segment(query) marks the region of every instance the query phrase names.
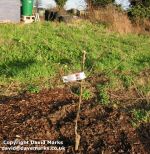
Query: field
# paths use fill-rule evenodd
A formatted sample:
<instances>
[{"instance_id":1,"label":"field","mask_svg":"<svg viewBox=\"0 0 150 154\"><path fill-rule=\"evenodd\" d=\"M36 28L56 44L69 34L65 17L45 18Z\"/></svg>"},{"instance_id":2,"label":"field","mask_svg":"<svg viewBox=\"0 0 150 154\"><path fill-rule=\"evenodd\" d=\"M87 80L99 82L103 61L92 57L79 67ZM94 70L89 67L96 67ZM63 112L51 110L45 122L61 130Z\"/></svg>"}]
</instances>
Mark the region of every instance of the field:
<instances>
[{"instance_id":1,"label":"field","mask_svg":"<svg viewBox=\"0 0 150 154\"><path fill-rule=\"evenodd\" d=\"M150 152L150 105L149 101L150 97L150 36L146 35L127 34L121 35L107 29L104 25L98 24L93 24L87 21L69 24L59 23L37 23L29 25L12 25L10 24L0 25L0 119L0 141L5 140L13 140L19 137L22 140L40 140L44 139L53 140L62 140L66 149L65 153L74 153L74 123L76 112L76 107L79 95L79 88L78 83L64 84L62 81L62 76L72 73L80 72L81 68L82 51L86 51L85 71L87 78L84 82L83 99L81 115L79 122L79 131L81 135L81 141L78 153L140 153L144 154Z\"/></svg>"}]
</instances>

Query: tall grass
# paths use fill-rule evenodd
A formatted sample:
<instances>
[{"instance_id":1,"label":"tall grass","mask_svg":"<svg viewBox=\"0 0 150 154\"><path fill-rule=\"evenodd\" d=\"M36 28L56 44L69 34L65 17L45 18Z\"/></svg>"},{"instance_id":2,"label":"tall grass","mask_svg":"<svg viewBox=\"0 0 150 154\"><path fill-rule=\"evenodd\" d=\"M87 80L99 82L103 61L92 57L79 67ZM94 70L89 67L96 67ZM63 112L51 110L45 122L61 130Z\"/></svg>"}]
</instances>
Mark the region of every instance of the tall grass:
<instances>
[{"instance_id":1,"label":"tall grass","mask_svg":"<svg viewBox=\"0 0 150 154\"><path fill-rule=\"evenodd\" d=\"M118 32L121 34L135 33L138 34L150 34L150 20L145 18L132 18L130 14L130 12L122 10L121 8L113 5L109 5L106 7L100 7L94 8L96 7L91 7L91 8L86 16L86 18L87 18L94 23L97 22L97 23L101 23L107 26L107 28L111 30L112 31Z\"/></svg>"},{"instance_id":2,"label":"tall grass","mask_svg":"<svg viewBox=\"0 0 150 154\"><path fill-rule=\"evenodd\" d=\"M87 15L89 15L89 19L92 21L102 23L106 25L107 25L107 26L111 31L115 31L121 33L119 34L124 34L133 32L133 26L131 22L128 17L127 13L119 8L112 5L108 5L107 7L100 7L91 9L89 14Z\"/></svg>"}]
</instances>

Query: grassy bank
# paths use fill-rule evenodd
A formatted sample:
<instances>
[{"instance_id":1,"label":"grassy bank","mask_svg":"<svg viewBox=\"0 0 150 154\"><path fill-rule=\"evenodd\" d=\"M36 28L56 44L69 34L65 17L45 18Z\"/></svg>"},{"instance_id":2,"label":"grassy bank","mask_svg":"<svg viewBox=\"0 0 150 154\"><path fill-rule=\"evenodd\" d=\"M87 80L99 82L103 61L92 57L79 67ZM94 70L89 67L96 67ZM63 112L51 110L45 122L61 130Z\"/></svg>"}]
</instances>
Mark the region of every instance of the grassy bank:
<instances>
[{"instance_id":1,"label":"grassy bank","mask_svg":"<svg viewBox=\"0 0 150 154\"><path fill-rule=\"evenodd\" d=\"M109 87L113 88L117 88L121 86L127 88L131 86L133 80L144 92L148 92L150 89L148 82L143 81L144 75L139 79L141 72L147 72L150 67L150 37L142 35L138 36L133 34L125 35L120 35L116 33L109 32L103 25L93 25L88 22L82 22L79 26L53 23L39 23L28 25L0 25L0 84L2 88L1 93L3 93L11 84L16 86L17 88L34 84L40 87L50 87L53 83L53 79L62 75L79 71L80 69L80 61L83 49L87 52L87 57L85 71L87 75L104 73L110 80Z\"/></svg>"}]
</instances>

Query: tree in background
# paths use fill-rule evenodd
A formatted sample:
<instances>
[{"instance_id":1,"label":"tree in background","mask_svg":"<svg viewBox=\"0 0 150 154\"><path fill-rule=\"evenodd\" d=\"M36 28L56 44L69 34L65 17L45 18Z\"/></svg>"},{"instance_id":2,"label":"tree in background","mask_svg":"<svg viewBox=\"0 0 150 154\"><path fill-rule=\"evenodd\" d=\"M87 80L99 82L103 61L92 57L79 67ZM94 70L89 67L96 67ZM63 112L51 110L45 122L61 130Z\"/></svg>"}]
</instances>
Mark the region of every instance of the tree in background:
<instances>
[{"instance_id":1,"label":"tree in background","mask_svg":"<svg viewBox=\"0 0 150 154\"><path fill-rule=\"evenodd\" d=\"M150 7L150 0L130 0L131 4L131 6L133 6L142 5L146 7Z\"/></svg>"},{"instance_id":2,"label":"tree in background","mask_svg":"<svg viewBox=\"0 0 150 154\"><path fill-rule=\"evenodd\" d=\"M90 6L94 6L99 7L100 6L101 7L108 6L106 5L111 4L115 2L115 0L86 0L86 1L89 7Z\"/></svg>"},{"instance_id":3,"label":"tree in background","mask_svg":"<svg viewBox=\"0 0 150 154\"><path fill-rule=\"evenodd\" d=\"M63 8L67 1L68 0L55 0L55 1L59 8Z\"/></svg>"},{"instance_id":4,"label":"tree in background","mask_svg":"<svg viewBox=\"0 0 150 154\"><path fill-rule=\"evenodd\" d=\"M130 0L131 4L131 7L128 11L129 16L133 19L150 19L150 0Z\"/></svg>"},{"instance_id":5,"label":"tree in background","mask_svg":"<svg viewBox=\"0 0 150 154\"><path fill-rule=\"evenodd\" d=\"M98 6L105 6L109 4L111 4L116 0L93 0L93 5Z\"/></svg>"}]
</instances>

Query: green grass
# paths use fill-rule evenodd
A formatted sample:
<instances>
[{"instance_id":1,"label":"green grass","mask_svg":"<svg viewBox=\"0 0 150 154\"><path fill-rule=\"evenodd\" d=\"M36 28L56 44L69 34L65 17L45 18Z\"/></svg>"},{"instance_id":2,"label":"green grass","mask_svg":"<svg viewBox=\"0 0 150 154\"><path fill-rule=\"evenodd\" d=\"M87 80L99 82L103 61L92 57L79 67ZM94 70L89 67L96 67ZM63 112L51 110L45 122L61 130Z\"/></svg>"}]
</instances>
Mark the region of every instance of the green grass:
<instances>
[{"instance_id":1,"label":"green grass","mask_svg":"<svg viewBox=\"0 0 150 154\"><path fill-rule=\"evenodd\" d=\"M87 52L87 58L85 66L86 74L89 75L89 72L93 66L91 74L98 73L105 73L109 77L111 81L111 85L117 87L118 80L122 81L124 87L128 87L131 83L130 79L134 79L137 74L142 71L150 68L150 38L149 36L129 34L130 35L120 35L116 33L111 33L106 30L103 25L94 25L88 22L84 22L79 26L70 26L63 23L60 24L44 22L46 23L38 23L27 25L0 25L0 85L6 86L12 82L15 83L19 83L19 85L25 85L34 84L40 86L43 81L46 83L51 79L52 79L59 74L59 72L63 70L65 74L72 73L80 70L80 63L83 49ZM115 71L120 73L114 73Z\"/></svg>"}]
</instances>

